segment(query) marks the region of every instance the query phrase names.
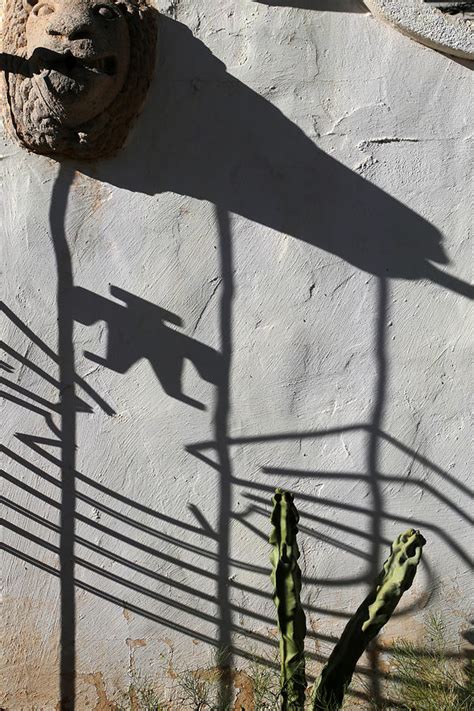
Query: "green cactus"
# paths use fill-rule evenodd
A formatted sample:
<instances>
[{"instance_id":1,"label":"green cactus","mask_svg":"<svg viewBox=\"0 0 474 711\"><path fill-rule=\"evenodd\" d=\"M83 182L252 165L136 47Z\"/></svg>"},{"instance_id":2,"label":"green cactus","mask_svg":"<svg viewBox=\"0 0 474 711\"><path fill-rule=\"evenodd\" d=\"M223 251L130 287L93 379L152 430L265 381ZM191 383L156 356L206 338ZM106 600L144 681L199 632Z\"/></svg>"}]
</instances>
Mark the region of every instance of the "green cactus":
<instances>
[{"instance_id":1,"label":"green cactus","mask_svg":"<svg viewBox=\"0 0 474 711\"><path fill-rule=\"evenodd\" d=\"M426 542L419 531L410 529L398 536L392 545L390 554L372 590L349 621L313 688L313 711L325 711L329 708L336 709L341 707L345 692L352 678L357 662L369 643L389 620L404 592L411 587L419 563L421 559L422 549Z\"/></svg>"},{"instance_id":2,"label":"green cactus","mask_svg":"<svg viewBox=\"0 0 474 711\"><path fill-rule=\"evenodd\" d=\"M271 558L272 567L271 580L274 588L273 599L277 609L278 625L280 633L281 693L281 711L301 711L304 707L306 683L305 671L304 640L306 632L305 615L300 601L301 581L301 572L297 562L300 555L296 539L299 516L293 501L293 496L277 488L272 500L273 506L271 521L273 528L269 539L273 547Z\"/></svg>"}]
</instances>

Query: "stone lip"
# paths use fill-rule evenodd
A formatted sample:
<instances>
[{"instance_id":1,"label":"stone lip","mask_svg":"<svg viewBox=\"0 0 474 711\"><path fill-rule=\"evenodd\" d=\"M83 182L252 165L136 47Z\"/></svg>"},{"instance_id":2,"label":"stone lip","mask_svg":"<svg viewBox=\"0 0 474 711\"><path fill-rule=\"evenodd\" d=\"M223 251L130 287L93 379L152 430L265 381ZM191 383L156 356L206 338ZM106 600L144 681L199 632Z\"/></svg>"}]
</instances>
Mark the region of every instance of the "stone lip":
<instances>
[{"instance_id":1,"label":"stone lip","mask_svg":"<svg viewBox=\"0 0 474 711\"><path fill-rule=\"evenodd\" d=\"M69 50L61 53L43 49L34 53L35 57L30 60L32 73L45 83L48 92L67 101L67 97L71 94L71 100L76 101L77 97L87 91L89 83L96 78L114 76L117 71L117 61L113 55L101 56L91 56L81 57Z\"/></svg>"},{"instance_id":2,"label":"stone lip","mask_svg":"<svg viewBox=\"0 0 474 711\"><path fill-rule=\"evenodd\" d=\"M364 0L365 4L374 15L394 26L404 34L421 43L454 56L469 60L474 60L474 35L471 23L459 15L449 15L423 0Z\"/></svg>"},{"instance_id":3,"label":"stone lip","mask_svg":"<svg viewBox=\"0 0 474 711\"><path fill-rule=\"evenodd\" d=\"M46 49L42 49L36 52L35 61L35 69L51 71L54 70L69 76L72 73L78 70L85 70L100 73L112 74L116 72L116 58L111 55L102 56L80 55L70 50L61 53Z\"/></svg>"}]
</instances>

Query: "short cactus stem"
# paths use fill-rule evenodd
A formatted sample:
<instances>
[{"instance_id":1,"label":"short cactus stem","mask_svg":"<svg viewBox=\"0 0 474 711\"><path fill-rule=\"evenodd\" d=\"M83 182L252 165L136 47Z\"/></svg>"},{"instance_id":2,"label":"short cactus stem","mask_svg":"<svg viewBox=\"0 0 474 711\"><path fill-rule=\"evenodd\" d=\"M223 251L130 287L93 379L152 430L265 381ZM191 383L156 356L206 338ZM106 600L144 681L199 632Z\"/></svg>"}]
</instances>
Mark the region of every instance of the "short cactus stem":
<instances>
[{"instance_id":1,"label":"short cactus stem","mask_svg":"<svg viewBox=\"0 0 474 711\"><path fill-rule=\"evenodd\" d=\"M306 621L300 598L301 584L301 572L297 562L300 554L297 544L297 525L299 516L290 493L277 489L272 499L273 505L271 520L273 528L269 539L273 547L271 558L272 567L271 580L274 588L273 599L277 610L278 624L280 635L279 639L281 671L281 711L302 711L304 707L306 684L304 648L304 640L306 633Z\"/></svg>"},{"instance_id":2,"label":"short cactus stem","mask_svg":"<svg viewBox=\"0 0 474 711\"><path fill-rule=\"evenodd\" d=\"M398 536L392 544L390 554L372 590L349 621L313 688L313 711L326 711L340 708L347 688L350 683L358 661L370 642L389 620L404 592L410 588L414 579L418 565L421 559L422 549L426 542L420 532L410 529Z\"/></svg>"}]
</instances>

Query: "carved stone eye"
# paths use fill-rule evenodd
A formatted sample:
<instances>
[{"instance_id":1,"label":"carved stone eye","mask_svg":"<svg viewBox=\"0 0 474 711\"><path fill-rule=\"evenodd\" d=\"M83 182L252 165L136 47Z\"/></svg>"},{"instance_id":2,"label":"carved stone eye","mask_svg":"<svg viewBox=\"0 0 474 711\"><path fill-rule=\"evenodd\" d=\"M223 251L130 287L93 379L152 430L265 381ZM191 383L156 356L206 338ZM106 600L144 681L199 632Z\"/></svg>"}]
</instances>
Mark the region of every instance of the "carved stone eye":
<instances>
[{"instance_id":1,"label":"carved stone eye","mask_svg":"<svg viewBox=\"0 0 474 711\"><path fill-rule=\"evenodd\" d=\"M34 7L33 12L36 16L44 16L52 14L54 12L54 8L50 5L47 3L39 3Z\"/></svg>"},{"instance_id":2,"label":"carved stone eye","mask_svg":"<svg viewBox=\"0 0 474 711\"><path fill-rule=\"evenodd\" d=\"M96 5L94 9L94 13L105 19L110 19L108 20L117 19L118 15L117 11L112 7L108 5Z\"/></svg>"}]
</instances>

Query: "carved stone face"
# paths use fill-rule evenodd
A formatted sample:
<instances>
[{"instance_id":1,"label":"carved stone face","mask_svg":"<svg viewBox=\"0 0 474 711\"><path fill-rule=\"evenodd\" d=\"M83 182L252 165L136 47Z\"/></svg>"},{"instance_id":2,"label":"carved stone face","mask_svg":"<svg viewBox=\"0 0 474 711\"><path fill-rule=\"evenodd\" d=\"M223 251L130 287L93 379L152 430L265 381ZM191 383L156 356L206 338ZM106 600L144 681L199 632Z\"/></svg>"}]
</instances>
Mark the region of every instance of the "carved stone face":
<instances>
[{"instance_id":1,"label":"carved stone face","mask_svg":"<svg viewBox=\"0 0 474 711\"><path fill-rule=\"evenodd\" d=\"M27 5L28 15L26 26L27 51L34 80L42 97L53 113L67 126L77 126L94 118L106 109L116 97L122 88L128 72L130 53L130 38L126 19L120 8L112 2L93 0L33 0Z\"/></svg>"},{"instance_id":2,"label":"carved stone face","mask_svg":"<svg viewBox=\"0 0 474 711\"><path fill-rule=\"evenodd\" d=\"M157 13L146 0L5 0L3 31L3 48L10 62L3 78L5 117L10 131L24 146L37 153L89 160L111 156L123 145L130 127L141 108L148 90L154 68L157 32Z\"/></svg>"}]
</instances>

